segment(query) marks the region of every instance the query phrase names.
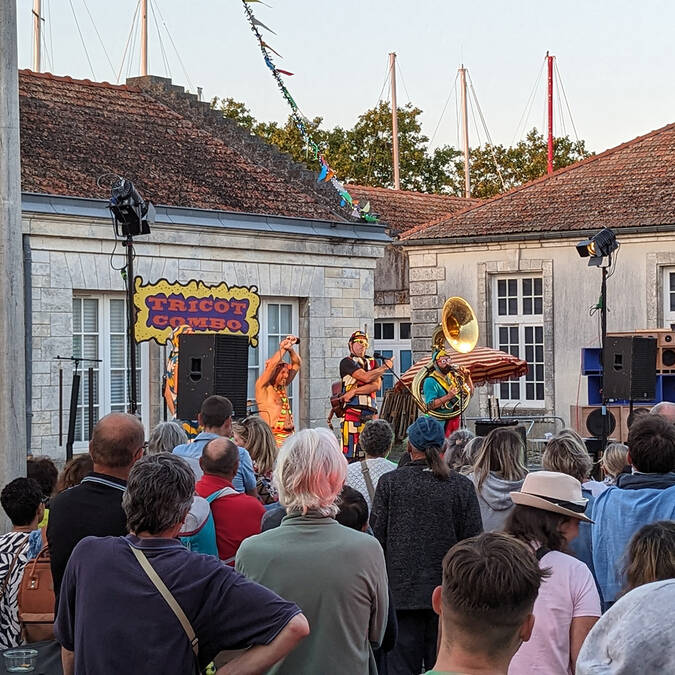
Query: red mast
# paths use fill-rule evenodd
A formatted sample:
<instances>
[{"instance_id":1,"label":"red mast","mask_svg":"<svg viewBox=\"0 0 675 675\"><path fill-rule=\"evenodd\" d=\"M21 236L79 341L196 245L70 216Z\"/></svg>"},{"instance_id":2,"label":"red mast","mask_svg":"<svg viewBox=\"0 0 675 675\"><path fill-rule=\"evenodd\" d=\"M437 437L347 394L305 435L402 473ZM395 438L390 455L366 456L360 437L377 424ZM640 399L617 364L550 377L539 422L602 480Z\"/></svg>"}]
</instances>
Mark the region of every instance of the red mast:
<instances>
[{"instance_id":1,"label":"red mast","mask_svg":"<svg viewBox=\"0 0 675 675\"><path fill-rule=\"evenodd\" d=\"M553 172L553 64L554 56L552 56L547 52L546 56L548 68L548 143L547 166L547 173L550 174Z\"/></svg>"}]
</instances>

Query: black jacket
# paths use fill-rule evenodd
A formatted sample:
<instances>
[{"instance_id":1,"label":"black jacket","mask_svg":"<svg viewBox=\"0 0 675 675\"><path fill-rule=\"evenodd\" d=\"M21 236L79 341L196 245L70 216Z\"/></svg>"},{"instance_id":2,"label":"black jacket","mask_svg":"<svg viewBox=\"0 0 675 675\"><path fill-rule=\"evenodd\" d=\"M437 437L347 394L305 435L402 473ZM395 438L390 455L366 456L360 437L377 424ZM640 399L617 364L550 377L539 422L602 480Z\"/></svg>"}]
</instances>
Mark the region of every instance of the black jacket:
<instances>
[{"instance_id":1,"label":"black jacket","mask_svg":"<svg viewBox=\"0 0 675 675\"><path fill-rule=\"evenodd\" d=\"M110 476L92 472L82 483L59 494L51 500L47 531L52 573L57 607L61 582L70 556L76 544L86 536L123 536L127 534L126 517L121 505L122 498L126 485L126 481Z\"/></svg>"},{"instance_id":2,"label":"black jacket","mask_svg":"<svg viewBox=\"0 0 675 675\"><path fill-rule=\"evenodd\" d=\"M667 489L675 485L675 472L668 472L670 473L660 474L650 473L620 474L617 478L616 484L619 488L631 490L642 489Z\"/></svg>"},{"instance_id":3,"label":"black jacket","mask_svg":"<svg viewBox=\"0 0 675 675\"><path fill-rule=\"evenodd\" d=\"M379 479L374 499L371 517L371 526L385 553L390 586L397 610L428 609L432 607L431 596L435 587L442 583L442 559L450 548L457 542L483 532L479 505L472 482L467 478L453 471L447 480L442 480L433 475L425 460L417 460L384 475Z\"/></svg>"}]
</instances>

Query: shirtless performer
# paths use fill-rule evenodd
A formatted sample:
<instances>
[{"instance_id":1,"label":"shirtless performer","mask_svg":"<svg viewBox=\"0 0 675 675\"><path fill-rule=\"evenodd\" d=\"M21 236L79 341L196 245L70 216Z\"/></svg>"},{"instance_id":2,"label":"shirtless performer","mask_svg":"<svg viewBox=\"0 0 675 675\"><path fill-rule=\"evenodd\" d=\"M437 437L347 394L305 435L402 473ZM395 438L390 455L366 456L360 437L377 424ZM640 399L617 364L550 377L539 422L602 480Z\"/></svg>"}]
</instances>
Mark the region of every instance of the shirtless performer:
<instances>
[{"instance_id":1,"label":"shirtless performer","mask_svg":"<svg viewBox=\"0 0 675 675\"><path fill-rule=\"evenodd\" d=\"M280 344L279 350L266 362L264 371L255 383L255 396L261 418L270 426L279 448L287 438L294 433L294 423L286 388L296 376L301 366L301 359L292 347L298 342L298 338L294 336L288 336ZM284 357L287 352L290 357L290 363L284 361Z\"/></svg>"}]
</instances>

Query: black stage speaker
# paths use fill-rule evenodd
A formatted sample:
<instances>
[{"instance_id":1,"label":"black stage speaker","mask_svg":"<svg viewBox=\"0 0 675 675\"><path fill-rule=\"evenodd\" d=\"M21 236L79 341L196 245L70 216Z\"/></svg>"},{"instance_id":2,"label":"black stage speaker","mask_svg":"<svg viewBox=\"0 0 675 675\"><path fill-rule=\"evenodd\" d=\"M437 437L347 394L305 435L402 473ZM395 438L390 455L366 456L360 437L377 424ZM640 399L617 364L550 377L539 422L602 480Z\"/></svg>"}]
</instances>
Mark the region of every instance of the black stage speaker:
<instances>
[{"instance_id":1,"label":"black stage speaker","mask_svg":"<svg viewBox=\"0 0 675 675\"><path fill-rule=\"evenodd\" d=\"M233 405L235 417L246 417L247 408L248 352L249 345L247 337L213 334L185 334L179 336L177 415L178 419L195 420L204 400L211 395L220 395L228 398Z\"/></svg>"},{"instance_id":2,"label":"black stage speaker","mask_svg":"<svg viewBox=\"0 0 675 675\"><path fill-rule=\"evenodd\" d=\"M654 400L656 393L656 363L657 339L634 336L622 336L620 337L607 337L604 351L603 398L607 400L648 401Z\"/></svg>"}]
</instances>

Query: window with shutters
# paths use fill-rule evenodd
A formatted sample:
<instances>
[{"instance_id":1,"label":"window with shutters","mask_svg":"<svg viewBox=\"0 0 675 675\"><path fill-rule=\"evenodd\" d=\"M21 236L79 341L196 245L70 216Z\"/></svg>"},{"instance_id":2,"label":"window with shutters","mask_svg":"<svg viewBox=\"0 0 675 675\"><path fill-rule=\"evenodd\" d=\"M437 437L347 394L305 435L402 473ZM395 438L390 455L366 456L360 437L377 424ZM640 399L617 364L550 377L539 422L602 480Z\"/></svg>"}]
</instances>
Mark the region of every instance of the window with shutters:
<instances>
[{"instance_id":1,"label":"window with shutters","mask_svg":"<svg viewBox=\"0 0 675 675\"><path fill-rule=\"evenodd\" d=\"M543 407L545 399L544 386L544 340L543 317L543 281L541 276L514 276L495 277L493 284L493 325L494 347L527 361L528 365L528 374L518 379L499 383L495 387L495 394L503 405L519 403L527 407Z\"/></svg>"},{"instance_id":2,"label":"window with shutters","mask_svg":"<svg viewBox=\"0 0 675 675\"><path fill-rule=\"evenodd\" d=\"M89 383L88 368L93 367L93 423L110 412L127 412L130 389L129 356L126 329L126 301L123 295L74 295L73 300L73 355L84 359L80 365L81 380L78 401L75 438L76 442L85 443L89 440ZM148 379L147 375L148 347L147 343L136 345L137 355L137 387L138 409L147 431L148 419ZM89 361L85 359L100 359L100 361Z\"/></svg>"}]
</instances>

